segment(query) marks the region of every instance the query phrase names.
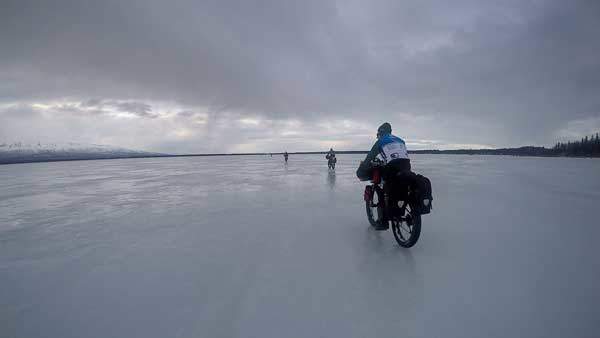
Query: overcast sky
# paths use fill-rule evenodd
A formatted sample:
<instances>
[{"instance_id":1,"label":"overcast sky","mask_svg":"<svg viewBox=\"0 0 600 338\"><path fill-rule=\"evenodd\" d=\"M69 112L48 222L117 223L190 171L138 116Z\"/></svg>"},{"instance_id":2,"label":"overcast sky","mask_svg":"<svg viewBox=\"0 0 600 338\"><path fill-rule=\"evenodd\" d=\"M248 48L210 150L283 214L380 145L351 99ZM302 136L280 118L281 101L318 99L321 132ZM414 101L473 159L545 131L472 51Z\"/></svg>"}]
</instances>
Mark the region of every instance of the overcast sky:
<instances>
[{"instance_id":1,"label":"overcast sky","mask_svg":"<svg viewBox=\"0 0 600 338\"><path fill-rule=\"evenodd\" d=\"M50 1L0 0L0 142L69 142L96 143L163 152L282 151L337 149L366 149L374 142L377 125L389 121L397 135L404 138L411 149L533 145L551 145L558 140L576 137L600 130L600 1L555 0L551 1L412 0L366 1L295 0L243 1L122 1Z\"/></svg>"}]
</instances>

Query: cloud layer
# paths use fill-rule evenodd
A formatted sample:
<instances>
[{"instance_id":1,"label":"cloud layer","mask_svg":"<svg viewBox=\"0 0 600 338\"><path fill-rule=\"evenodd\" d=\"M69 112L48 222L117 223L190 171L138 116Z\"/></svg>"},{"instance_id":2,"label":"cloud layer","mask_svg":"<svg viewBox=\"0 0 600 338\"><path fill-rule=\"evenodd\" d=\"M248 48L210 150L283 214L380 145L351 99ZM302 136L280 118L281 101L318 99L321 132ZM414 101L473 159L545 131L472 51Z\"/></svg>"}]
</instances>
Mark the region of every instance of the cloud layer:
<instances>
[{"instance_id":1,"label":"cloud layer","mask_svg":"<svg viewBox=\"0 0 600 338\"><path fill-rule=\"evenodd\" d=\"M573 134L577 121L600 117L600 38L600 5L593 1L505 1L501 2L455 1L450 8L446 1L184 1L3 1L0 18L0 138L52 138L61 141L109 142L151 150L181 152L193 151L313 149L331 144L346 148L368 147L376 126L385 120L415 146L465 144L508 146L524 144L551 144L566 133Z\"/></svg>"}]
</instances>

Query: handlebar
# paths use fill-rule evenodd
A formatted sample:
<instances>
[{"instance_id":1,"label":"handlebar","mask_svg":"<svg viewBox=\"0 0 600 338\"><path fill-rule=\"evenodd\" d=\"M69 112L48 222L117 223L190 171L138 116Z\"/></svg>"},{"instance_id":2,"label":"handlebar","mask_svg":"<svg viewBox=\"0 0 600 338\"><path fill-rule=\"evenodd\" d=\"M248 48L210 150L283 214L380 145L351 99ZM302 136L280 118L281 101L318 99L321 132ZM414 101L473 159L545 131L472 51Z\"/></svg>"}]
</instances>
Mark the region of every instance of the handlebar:
<instances>
[{"instance_id":1,"label":"handlebar","mask_svg":"<svg viewBox=\"0 0 600 338\"><path fill-rule=\"evenodd\" d=\"M371 166L374 167L379 167L384 166L384 161L381 160L377 158L375 158L375 159L371 161Z\"/></svg>"}]
</instances>

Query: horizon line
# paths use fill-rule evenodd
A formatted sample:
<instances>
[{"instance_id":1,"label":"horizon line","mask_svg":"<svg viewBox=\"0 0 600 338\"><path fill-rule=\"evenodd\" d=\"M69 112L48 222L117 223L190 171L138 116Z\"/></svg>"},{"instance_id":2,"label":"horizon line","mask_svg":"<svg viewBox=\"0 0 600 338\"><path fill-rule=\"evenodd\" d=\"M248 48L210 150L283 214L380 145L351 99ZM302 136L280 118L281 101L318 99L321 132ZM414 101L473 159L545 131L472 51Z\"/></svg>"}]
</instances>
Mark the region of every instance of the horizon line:
<instances>
[{"instance_id":1,"label":"horizon line","mask_svg":"<svg viewBox=\"0 0 600 338\"><path fill-rule=\"evenodd\" d=\"M542 146L520 146L518 147L488 148L471 148L449 149L428 149L408 150L408 153L412 153L416 154L423 153L452 152L477 151L493 151L525 149L527 148L532 149L553 149ZM246 152L242 153L238 152L230 153L196 153L174 154L164 153L157 156L173 157L196 156L231 156L254 155L283 155L285 151L281 152ZM333 151L337 154L353 154L368 153L370 150L341 150L337 151ZM287 154L325 154L330 151L291 151Z\"/></svg>"}]
</instances>

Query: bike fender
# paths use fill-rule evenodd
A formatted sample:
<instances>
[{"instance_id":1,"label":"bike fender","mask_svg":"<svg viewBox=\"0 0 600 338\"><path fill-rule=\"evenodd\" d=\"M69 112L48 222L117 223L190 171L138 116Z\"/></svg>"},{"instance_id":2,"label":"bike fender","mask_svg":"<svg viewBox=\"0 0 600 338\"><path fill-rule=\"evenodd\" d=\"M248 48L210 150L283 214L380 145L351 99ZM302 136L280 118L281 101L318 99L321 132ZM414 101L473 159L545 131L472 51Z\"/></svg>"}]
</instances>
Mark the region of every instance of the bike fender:
<instances>
[{"instance_id":1,"label":"bike fender","mask_svg":"<svg viewBox=\"0 0 600 338\"><path fill-rule=\"evenodd\" d=\"M364 196L364 200L367 202L372 201L374 192L373 187L369 185L370 186L365 186Z\"/></svg>"}]
</instances>

